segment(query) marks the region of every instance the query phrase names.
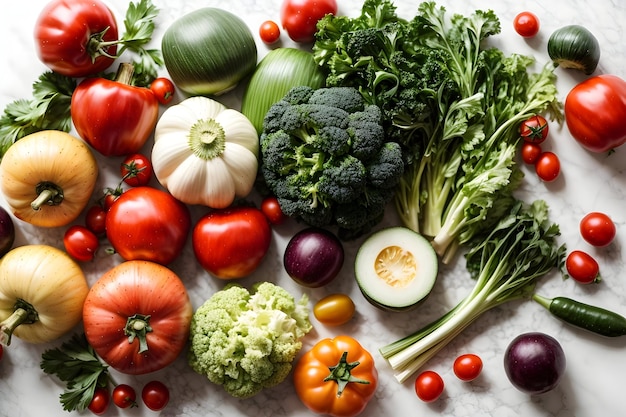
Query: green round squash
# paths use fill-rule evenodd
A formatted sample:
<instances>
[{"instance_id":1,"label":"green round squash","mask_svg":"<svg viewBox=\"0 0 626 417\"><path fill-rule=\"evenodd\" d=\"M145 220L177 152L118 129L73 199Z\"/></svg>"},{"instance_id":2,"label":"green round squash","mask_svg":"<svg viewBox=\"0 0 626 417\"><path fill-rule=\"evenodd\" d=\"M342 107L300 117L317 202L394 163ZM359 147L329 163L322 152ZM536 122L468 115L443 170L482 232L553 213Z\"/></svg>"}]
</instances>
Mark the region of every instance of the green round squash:
<instances>
[{"instance_id":1,"label":"green round squash","mask_svg":"<svg viewBox=\"0 0 626 417\"><path fill-rule=\"evenodd\" d=\"M257 61L257 50L255 41L249 28L241 18L223 9L207 7L191 12L177 19L166 30L162 39L162 52L165 66L172 80L180 90L192 95L219 95L232 89L245 77L255 69Z\"/></svg>"},{"instance_id":2,"label":"green round squash","mask_svg":"<svg viewBox=\"0 0 626 417\"><path fill-rule=\"evenodd\" d=\"M560 28L554 31L549 38L547 48L549 56L555 64L565 68L570 68L582 71L584 74L589 75L593 73L597 67L600 59L601 49L598 40L589 30L582 26L578 25L569 25Z\"/></svg>"}]
</instances>

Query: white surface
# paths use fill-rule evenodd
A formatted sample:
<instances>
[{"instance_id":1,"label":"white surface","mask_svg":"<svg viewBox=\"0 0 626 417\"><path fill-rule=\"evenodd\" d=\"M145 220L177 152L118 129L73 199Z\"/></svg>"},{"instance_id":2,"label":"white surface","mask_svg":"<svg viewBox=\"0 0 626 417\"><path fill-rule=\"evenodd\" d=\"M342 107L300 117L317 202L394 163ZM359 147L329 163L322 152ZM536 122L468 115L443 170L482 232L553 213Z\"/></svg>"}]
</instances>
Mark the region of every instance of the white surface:
<instances>
[{"instance_id":1,"label":"white surface","mask_svg":"<svg viewBox=\"0 0 626 417\"><path fill-rule=\"evenodd\" d=\"M240 283L247 285L259 280L270 280L285 286L297 295L306 290L314 302L327 293L342 291L351 294L357 305L357 315L349 324L333 330L314 322L316 328L305 340L305 350L322 337L345 333L354 336L375 355L380 375L379 389L363 416L373 417L406 415L471 417L484 416L615 416L623 414L623 387L626 380L625 338L605 339L562 325L538 305L529 301L509 304L485 314L428 364L428 368L440 372L446 383L445 393L436 403L424 404L414 394L411 379L403 385L397 383L385 361L378 355L378 348L406 334L445 312L469 291L472 284L462 264L444 268L430 298L419 309L405 313L382 312L369 305L357 290L352 273L352 264L359 241L346 244L346 261L340 277L326 288L310 290L296 286L285 273L282 266L282 254L288 238L303 225L289 223L275 229L271 249L261 268ZM549 184L541 183L527 167L522 196L527 200L542 198L549 203L552 219L561 225L562 240L569 248L587 250L599 260L604 280L600 285L583 287L571 280L565 281L556 273L546 277L538 289L546 296L564 295L626 314L626 285L623 275L622 247L626 234L623 202L626 192L624 173L625 149L619 149L610 156L587 153L572 140L566 129L552 124L550 138L543 148L555 151L561 159L562 171L558 180ZM549 34L558 27L571 23L583 24L597 36L603 50L597 73L610 73L626 77L626 48L623 43L626 6L622 0L597 0L592 7L585 0L467 1L442 1L450 12L468 13L475 9L493 8L502 22L502 33L490 41L505 51L535 55L540 64L547 61L546 44ZM115 374L117 381L130 383L140 391L142 384L151 379L162 379L171 389L171 403L159 414L165 416L311 416L296 396L290 380L251 399L240 401L233 398L189 369L184 356L168 368L154 374L135 377ZM15 338L0 362L0 416L26 417L78 415L63 411L58 399L63 387L55 378L44 374L38 367L43 350L61 343L39 346L26 344ZM3 53L0 82L0 108L16 99L30 97L32 82L46 69L35 56L32 37L33 26L44 0L30 0L26 3L3 1L0 6L0 49ZM510 340L525 331L542 331L557 337L567 356L567 371L559 387L547 394L532 398L516 390L507 380L502 365L503 353ZM238 0L227 2L212 0L153 0L161 10L155 41L172 20L187 12L203 6L223 7L243 17L257 37L258 24L267 19L278 19L280 0ZM224 284L203 271L195 261L188 243L185 255L170 266L185 280L195 307ZM615 242L604 249L594 249L580 239L578 221L589 211L604 211L614 219L619 230ZM455 356L468 352L477 353L485 361L481 378L464 384L453 375L451 368ZM45 243L62 248L63 229L50 230L36 229L16 220L18 235L16 244ZM513 32L512 18L522 10L531 10L541 18L541 33L535 39L525 40ZM115 185L119 159L100 159L99 189ZM83 265L91 284L104 271L121 261L100 253L97 261ZM581 74L558 69L558 85L562 100L574 83L584 78ZM119 410L112 405L106 416L141 416L156 415L145 408ZM413 17L417 2L410 0L397 0L398 12L403 17ZM340 0L340 13L356 15L360 9L361 1ZM120 17L128 6L125 0L110 0L112 7ZM226 105L238 106L238 91L222 99ZM391 209L387 218L379 227L397 224ZM195 206L193 211L194 221L206 210ZM269 50L259 41L259 58ZM283 46L292 45L283 33Z\"/></svg>"}]
</instances>

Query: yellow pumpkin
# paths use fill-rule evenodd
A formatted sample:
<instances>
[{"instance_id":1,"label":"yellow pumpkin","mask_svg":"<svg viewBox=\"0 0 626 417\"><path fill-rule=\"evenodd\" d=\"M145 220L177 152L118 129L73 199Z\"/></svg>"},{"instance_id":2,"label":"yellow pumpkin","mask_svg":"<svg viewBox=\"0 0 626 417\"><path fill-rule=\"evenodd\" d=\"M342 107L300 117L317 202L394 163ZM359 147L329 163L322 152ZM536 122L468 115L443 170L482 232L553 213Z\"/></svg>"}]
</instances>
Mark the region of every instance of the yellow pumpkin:
<instances>
[{"instance_id":1,"label":"yellow pumpkin","mask_svg":"<svg viewBox=\"0 0 626 417\"><path fill-rule=\"evenodd\" d=\"M0 343L6 345L10 344L12 334L29 343L41 343L53 341L68 332L82 320L83 304L89 290L87 281L80 266L63 251L47 245L26 245L10 250L0 261L0 324Z\"/></svg>"},{"instance_id":2,"label":"yellow pumpkin","mask_svg":"<svg viewBox=\"0 0 626 417\"><path fill-rule=\"evenodd\" d=\"M5 154L0 163L0 189L13 213L19 219L37 226L46 227L66 226L77 218L90 200L98 175L98 165L92 152L83 141L65 132L53 130L46 130L27 135L13 144Z\"/></svg>"}]
</instances>

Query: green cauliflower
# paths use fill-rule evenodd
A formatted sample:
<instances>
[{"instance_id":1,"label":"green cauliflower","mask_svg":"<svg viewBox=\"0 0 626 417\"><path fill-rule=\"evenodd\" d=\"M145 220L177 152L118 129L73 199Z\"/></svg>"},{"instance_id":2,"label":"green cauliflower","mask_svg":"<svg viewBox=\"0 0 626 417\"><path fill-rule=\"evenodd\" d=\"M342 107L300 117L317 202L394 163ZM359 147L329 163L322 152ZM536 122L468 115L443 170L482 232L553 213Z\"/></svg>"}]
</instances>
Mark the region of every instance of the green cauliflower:
<instances>
[{"instance_id":1,"label":"green cauliflower","mask_svg":"<svg viewBox=\"0 0 626 417\"><path fill-rule=\"evenodd\" d=\"M190 330L190 349L188 355L188 363L194 371L205 376L212 382L221 386L234 397L247 398L255 395L263 389L277 385L287 377L292 368L292 364L302 345L301 338L313 328L309 320L308 297L304 293L298 302L287 290L269 282L261 282L254 285L250 291L237 284L230 284L214 294L197 309L192 318Z\"/></svg>"},{"instance_id":2,"label":"green cauliflower","mask_svg":"<svg viewBox=\"0 0 626 417\"><path fill-rule=\"evenodd\" d=\"M391 199L404 171L403 155L399 144L386 139L383 126L381 109L375 105L368 105L359 91L351 87L334 87L315 89L305 86L298 86L293 88L267 111L260 140L261 148L261 171L267 187L277 198L284 213L316 227L337 226L339 238L353 239L366 233L382 219L385 206Z\"/></svg>"}]
</instances>

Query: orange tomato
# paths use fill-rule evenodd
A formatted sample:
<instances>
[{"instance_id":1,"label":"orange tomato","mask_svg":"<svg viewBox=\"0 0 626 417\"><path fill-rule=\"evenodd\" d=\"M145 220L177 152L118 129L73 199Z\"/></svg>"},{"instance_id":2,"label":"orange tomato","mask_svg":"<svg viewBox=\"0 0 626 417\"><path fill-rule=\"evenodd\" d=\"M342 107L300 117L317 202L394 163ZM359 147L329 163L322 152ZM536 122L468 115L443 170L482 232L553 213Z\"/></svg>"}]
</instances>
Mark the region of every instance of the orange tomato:
<instances>
[{"instance_id":1,"label":"orange tomato","mask_svg":"<svg viewBox=\"0 0 626 417\"><path fill-rule=\"evenodd\" d=\"M378 374L372 355L356 340L349 336L341 335L332 339L328 338L321 340L302 356L294 368L294 385L298 396L304 405L312 411L319 414L324 414L336 417L353 417L363 412L376 391L378 383Z\"/></svg>"}]
</instances>

